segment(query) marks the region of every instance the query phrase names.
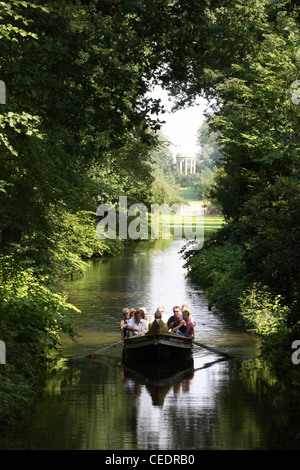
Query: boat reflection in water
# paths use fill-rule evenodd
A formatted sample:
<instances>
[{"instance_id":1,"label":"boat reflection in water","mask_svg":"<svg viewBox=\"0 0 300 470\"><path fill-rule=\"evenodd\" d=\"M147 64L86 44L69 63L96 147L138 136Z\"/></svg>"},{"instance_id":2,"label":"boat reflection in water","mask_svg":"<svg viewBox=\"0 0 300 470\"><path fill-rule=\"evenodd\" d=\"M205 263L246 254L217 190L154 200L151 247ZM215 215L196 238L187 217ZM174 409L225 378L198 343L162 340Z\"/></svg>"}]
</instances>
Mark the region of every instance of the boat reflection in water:
<instances>
[{"instance_id":1,"label":"boat reflection in water","mask_svg":"<svg viewBox=\"0 0 300 470\"><path fill-rule=\"evenodd\" d=\"M135 395L140 395L143 385L151 397L154 406L162 406L166 396L172 388L175 393L179 393L180 389L187 391L189 388L194 375L194 362L192 357L186 357L174 360L170 360L170 364L164 361L160 365L157 360L153 361L149 356L148 360L124 361L123 362L123 384L127 391Z\"/></svg>"},{"instance_id":2,"label":"boat reflection in water","mask_svg":"<svg viewBox=\"0 0 300 470\"><path fill-rule=\"evenodd\" d=\"M191 349L182 356L173 357L171 356L160 358L156 355L151 355L139 354L137 349L134 354L127 355L124 348L121 363L113 362L96 356L92 358L93 362L100 363L109 368L118 369L120 372L124 390L134 396L140 396L143 390L147 391L151 397L153 406L163 406L165 398L170 390L173 390L174 394L178 394L181 392L188 392L196 372L210 367L219 362L226 361L224 357L203 364L199 367L194 368L194 360ZM143 349L144 354L147 349Z\"/></svg>"}]
</instances>

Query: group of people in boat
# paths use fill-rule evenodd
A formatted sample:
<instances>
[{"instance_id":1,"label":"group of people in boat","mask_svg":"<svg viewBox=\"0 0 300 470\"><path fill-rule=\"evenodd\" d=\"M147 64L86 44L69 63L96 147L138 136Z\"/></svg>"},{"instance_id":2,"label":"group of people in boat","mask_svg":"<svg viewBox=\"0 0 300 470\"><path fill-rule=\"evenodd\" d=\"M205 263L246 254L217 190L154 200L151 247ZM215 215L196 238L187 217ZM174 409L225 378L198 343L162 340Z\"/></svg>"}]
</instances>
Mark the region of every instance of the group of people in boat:
<instances>
[{"instance_id":1,"label":"group of people in boat","mask_svg":"<svg viewBox=\"0 0 300 470\"><path fill-rule=\"evenodd\" d=\"M136 309L132 308L123 308L122 313L123 318L120 323L120 327L123 338L138 335L149 333L171 333L187 337L194 337L194 327L195 325L188 305L184 304L181 307L177 305L173 307L173 314L168 318L167 322L163 322L163 316L165 313L165 307L159 306L156 310L152 323L147 320L148 316L145 308L140 308Z\"/></svg>"}]
</instances>

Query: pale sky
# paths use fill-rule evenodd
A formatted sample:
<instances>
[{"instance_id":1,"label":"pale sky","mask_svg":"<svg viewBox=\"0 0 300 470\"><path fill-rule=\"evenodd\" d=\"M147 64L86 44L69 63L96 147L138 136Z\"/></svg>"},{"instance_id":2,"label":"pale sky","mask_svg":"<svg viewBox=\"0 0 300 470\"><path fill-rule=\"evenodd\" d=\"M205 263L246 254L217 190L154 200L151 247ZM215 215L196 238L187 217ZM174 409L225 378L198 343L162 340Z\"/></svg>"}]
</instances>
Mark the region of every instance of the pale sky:
<instances>
[{"instance_id":1,"label":"pale sky","mask_svg":"<svg viewBox=\"0 0 300 470\"><path fill-rule=\"evenodd\" d=\"M166 122L161 129L163 133L171 142L170 148L174 158L179 153L191 154L192 155L199 152L199 148L196 141L196 134L204 119L204 111L207 106L207 102L202 98L198 98L195 105L175 112L176 113L167 112L159 116L160 119ZM170 111L172 104L168 97L167 93L159 87L155 87L153 92L151 93L151 97L160 98L166 110Z\"/></svg>"}]
</instances>

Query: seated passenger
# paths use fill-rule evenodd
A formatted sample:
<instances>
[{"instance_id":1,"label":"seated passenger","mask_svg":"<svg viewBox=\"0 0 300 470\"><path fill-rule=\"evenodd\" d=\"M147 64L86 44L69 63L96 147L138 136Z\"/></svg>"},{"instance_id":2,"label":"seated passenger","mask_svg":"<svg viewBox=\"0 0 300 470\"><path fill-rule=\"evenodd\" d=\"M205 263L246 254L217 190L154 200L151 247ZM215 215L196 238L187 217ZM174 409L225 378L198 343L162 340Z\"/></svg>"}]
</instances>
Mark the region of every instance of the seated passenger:
<instances>
[{"instance_id":1,"label":"seated passenger","mask_svg":"<svg viewBox=\"0 0 300 470\"><path fill-rule=\"evenodd\" d=\"M181 316L180 311L176 311L175 313L174 311L174 322L170 323L169 328L169 330L173 333L183 336L188 336L188 330L186 325L186 321L183 319L181 319Z\"/></svg>"},{"instance_id":2,"label":"seated passenger","mask_svg":"<svg viewBox=\"0 0 300 470\"><path fill-rule=\"evenodd\" d=\"M187 304L183 304L181 308L182 312L185 310L189 312L190 314L190 319L193 323L194 326L196 326L196 323L193 321L192 314L188 305Z\"/></svg>"},{"instance_id":3,"label":"seated passenger","mask_svg":"<svg viewBox=\"0 0 300 470\"><path fill-rule=\"evenodd\" d=\"M137 310L139 310L143 313L141 313L142 315L142 319L146 320L147 321L148 321L147 317L150 315L147 315L147 312L145 307L141 307Z\"/></svg>"},{"instance_id":4,"label":"seated passenger","mask_svg":"<svg viewBox=\"0 0 300 470\"><path fill-rule=\"evenodd\" d=\"M132 318L133 317L136 310L135 308L131 308L129 309L130 311L130 318Z\"/></svg>"},{"instance_id":5,"label":"seated passenger","mask_svg":"<svg viewBox=\"0 0 300 470\"><path fill-rule=\"evenodd\" d=\"M168 326L175 321L175 314L177 313L181 314L181 310L179 306L174 306L173 309L173 315L169 317L169 318L167 322Z\"/></svg>"},{"instance_id":6,"label":"seated passenger","mask_svg":"<svg viewBox=\"0 0 300 470\"><path fill-rule=\"evenodd\" d=\"M161 312L157 311L156 310L154 317L155 318L153 322L149 323L148 333L147 334L166 333L168 333L168 327L167 323L163 322Z\"/></svg>"},{"instance_id":7,"label":"seated passenger","mask_svg":"<svg viewBox=\"0 0 300 470\"><path fill-rule=\"evenodd\" d=\"M143 312L139 309L135 312L134 317L130 318L130 319L127 324L128 336L133 336L141 334L145 334L148 330L148 324L142 317Z\"/></svg>"},{"instance_id":8,"label":"seated passenger","mask_svg":"<svg viewBox=\"0 0 300 470\"><path fill-rule=\"evenodd\" d=\"M124 308L122 311L123 318L122 318L120 323L121 335L122 338L126 337L127 331L127 324L130 318L130 312L129 308Z\"/></svg>"}]
</instances>

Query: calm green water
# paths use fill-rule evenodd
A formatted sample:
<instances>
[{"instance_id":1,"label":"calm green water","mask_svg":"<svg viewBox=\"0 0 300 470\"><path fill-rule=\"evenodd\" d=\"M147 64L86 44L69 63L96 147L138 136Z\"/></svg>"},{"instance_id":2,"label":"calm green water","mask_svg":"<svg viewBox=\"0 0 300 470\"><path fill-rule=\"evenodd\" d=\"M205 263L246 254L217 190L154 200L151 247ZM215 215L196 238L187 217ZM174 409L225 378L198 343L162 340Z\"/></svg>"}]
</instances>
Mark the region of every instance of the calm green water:
<instances>
[{"instance_id":1,"label":"calm green water","mask_svg":"<svg viewBox=\"0 0 300 470\"><path fill-rule=\"evenodd\" d=\"M90 262L84 278L66 284L70 299L82 312L76 319L81 338L76 345L64 337L60 363L56 371L50 374L46 389L41 393L35 408L22 427L8 435L0 437L0 449L6 449L147 450L184 450L211 449L215 450L300 449L299 402L290 393L278 391L268 370L256 358L259 345L258 338L245 332L208 310L207 302L201 291L187 281L179 254L182 241L158 240L154 243L143 243L115 258ZM171 315L173 305L187 303L190 307L197 325L195 331L196 340L242 358L227 361L199 347L193 351L193 367L158 380L150 376L146 363L143 370L133 368L129 370L122 367L121 349L117 348L95 360L82 357L106 345L120 340L119 325L122 307L146 307L149 314L153 314L158 305L164 305Z\"/></svg>"}]
</instances>

